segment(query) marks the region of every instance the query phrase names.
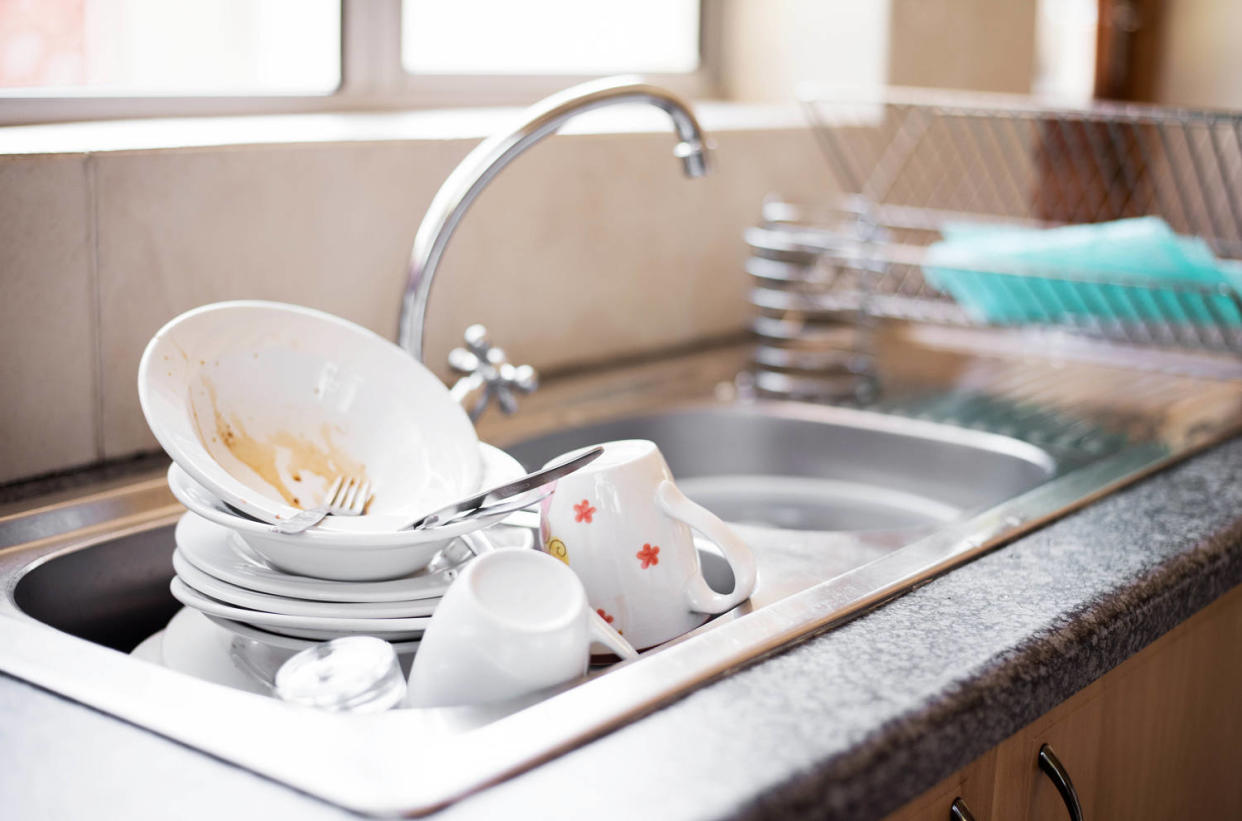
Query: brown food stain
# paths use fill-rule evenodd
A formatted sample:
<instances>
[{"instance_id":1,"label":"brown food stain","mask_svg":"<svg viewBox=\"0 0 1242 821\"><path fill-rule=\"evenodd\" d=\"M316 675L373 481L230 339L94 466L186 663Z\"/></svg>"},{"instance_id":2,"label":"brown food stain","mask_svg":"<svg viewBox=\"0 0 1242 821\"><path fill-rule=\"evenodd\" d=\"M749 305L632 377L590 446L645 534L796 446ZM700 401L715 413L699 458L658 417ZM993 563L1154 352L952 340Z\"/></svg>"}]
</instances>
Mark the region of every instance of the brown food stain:
<instances>
[{"instance_id":1,"label":"brown food stain","mask_svg":"<svg viewBox=\"0 0 1242 821\"><path fill-rule=\"evenodd\" d=\"M283 450L289 454L288 466L294 481L301 482L303 473L307 472L318 475L328 482L338 475L354 477L361 481L366 479L365 466L352 459L339 448L333 440L333 425L323 423L320 430L324 446L287 431L276 432L266 441L260 441L249 434L237 416L226 417L219 408L216 391L210 380L203 376L202 382L208 393L212 404L216 433L233 456L279 492L283 499L292 506L301 507L299 499L284 482L278 467L278 457ZM195 422L201 439L205 431L195 411Z\"/></svg>"}]
</instances>

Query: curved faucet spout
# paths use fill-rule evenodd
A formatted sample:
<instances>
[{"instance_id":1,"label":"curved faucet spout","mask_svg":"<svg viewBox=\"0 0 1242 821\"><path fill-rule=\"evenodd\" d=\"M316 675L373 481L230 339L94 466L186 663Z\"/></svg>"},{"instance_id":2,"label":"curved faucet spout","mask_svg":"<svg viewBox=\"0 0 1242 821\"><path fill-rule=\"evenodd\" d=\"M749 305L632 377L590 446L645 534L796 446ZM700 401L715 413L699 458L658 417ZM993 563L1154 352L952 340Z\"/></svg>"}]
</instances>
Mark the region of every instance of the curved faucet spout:
<instances>
[{"instance_id":1,"label":"curved faucet spout","mask_svg":"<svg viewBox=\"0 0 1242 821\"><path fill-rule=\"evenodd\" d=\"M424 327L429 293L442 255L453 232L475 198L506 165L534 144L559 130L568 120L585 111L621 103L647 103L662 109L670 116L679 140L674 152L681 160L687 177L698 177L708 173L707 141L695 117L686 103L670 92L632 77L617 77L583 83L542 100L524 112L521 124L512 130L486 139L470 152L449 176L433 199L416 235L409 263L407 285L403 300L399 331L399 343L417 359L423 359Z\"/></svg>"}]
</instances>

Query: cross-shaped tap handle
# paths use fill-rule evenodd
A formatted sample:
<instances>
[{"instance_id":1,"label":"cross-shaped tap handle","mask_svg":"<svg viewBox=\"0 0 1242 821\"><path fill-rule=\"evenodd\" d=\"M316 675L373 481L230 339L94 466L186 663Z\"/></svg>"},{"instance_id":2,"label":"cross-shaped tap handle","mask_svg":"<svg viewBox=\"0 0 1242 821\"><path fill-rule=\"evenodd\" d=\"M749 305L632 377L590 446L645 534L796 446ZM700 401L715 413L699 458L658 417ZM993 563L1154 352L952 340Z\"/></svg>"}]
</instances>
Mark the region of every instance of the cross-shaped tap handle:
<instances>
[{"instance_id":1,"label":"cross-shaped tap handle","mask_svg":"<svg viewBox=\"0 0 1242 821\"><path fill-rule=\"evenodd\" d=\"M477 420L494 398L504 413L511 414L517 410L516 393L530 394L539 386L537 372L529 365L513 366L502 348L493 346L484 325L476 324L468 327L464 335L465 348L452 348L448 358L451 369L465 375L453 386L453 394L466 408L472 420Z\"/></svg>"}]
</instances>

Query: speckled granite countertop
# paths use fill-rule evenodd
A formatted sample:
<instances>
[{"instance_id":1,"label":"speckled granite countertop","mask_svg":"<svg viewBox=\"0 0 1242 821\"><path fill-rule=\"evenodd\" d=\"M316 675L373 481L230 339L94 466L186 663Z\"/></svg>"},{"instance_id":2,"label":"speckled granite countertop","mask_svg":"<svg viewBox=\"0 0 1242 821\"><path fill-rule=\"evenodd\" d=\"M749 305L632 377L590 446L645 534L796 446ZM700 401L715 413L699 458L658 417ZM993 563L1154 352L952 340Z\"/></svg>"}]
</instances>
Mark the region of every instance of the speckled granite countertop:
<instances>
[{"instance_id":1,"label":"speckled granite countertop","mask_svg":"<svg viewBox=\"0 0 1242 821\"><path fill-rule=\"evenodd\" d=\"M1242 439L1235 438L950 573L867 616L730 675L661 711L440 812L440 819L541 818L878 818L973 759L1242 581ZM350 814L169 741L0 674L0 800L5 818L344 818Z\"/></svg>"}]
</instances>

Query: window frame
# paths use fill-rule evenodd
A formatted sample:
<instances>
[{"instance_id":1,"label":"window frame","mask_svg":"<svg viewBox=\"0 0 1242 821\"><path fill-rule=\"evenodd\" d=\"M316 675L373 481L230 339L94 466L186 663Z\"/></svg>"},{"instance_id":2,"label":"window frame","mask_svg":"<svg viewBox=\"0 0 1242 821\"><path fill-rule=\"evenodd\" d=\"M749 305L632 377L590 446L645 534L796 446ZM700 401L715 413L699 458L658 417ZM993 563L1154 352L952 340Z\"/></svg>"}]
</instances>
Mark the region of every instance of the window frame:
<instances>
[{"instance_id":1,"label":"window frame","mask_svg":"<svg viewBox=\"0 0 1242 821\"><path fill-rule=\"evenodd\" d=\"M168 117L252 115L526 105L555 91L602 75L415 75L404 70L401 52L401 0L341 0L341 82L334 91L322 95L172 96L71 95L43 96L6 93L0 97L0 126L95 120ZM700 0L700 63L696 72L673 74L643 74L646 79L694 99L719 95L720 85L721 4Z\"/></svg>"}]
</instances>

